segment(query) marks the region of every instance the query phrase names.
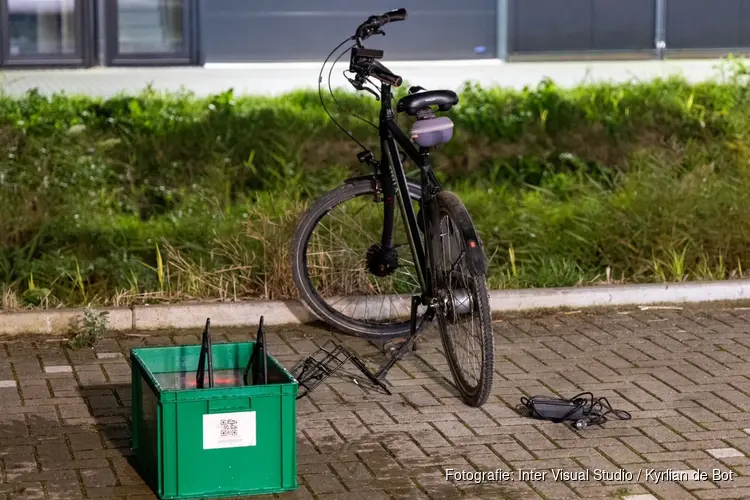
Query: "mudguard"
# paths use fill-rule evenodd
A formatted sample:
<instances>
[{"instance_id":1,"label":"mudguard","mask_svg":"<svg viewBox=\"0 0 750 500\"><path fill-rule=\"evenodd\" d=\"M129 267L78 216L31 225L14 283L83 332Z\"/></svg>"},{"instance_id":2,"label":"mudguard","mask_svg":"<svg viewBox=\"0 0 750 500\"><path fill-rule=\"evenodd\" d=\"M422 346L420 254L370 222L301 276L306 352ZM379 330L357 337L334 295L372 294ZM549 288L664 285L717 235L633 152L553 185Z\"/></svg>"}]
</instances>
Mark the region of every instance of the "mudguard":
<instances>
[{"instance_id":1,"label":"mudguard","mask_svg":"<svg viewBox=\"0 0 750 500\"><path fill-rule=\"evenodd\" d=\"M474 277L482 277L486 276L488 264L481 240L477 234L471 217L463 203L454 193L447 191L442 191L436 196L435 203L438 204L437 197L444 198L441 203L448 205L453 205L451 209L456 225L461 230L461 235L464 241L466 252L466 262L469 273ZM433 223L437 222L437 213L433 210Z\"/></svg>"},{"instance_id":2,"label":"mudguard","mask_svg":"<svg viewBox=\"0 0 750 500\"><path fill-rule=\"evenodd\" d=\"M473 227L462 230L466 251L466 260L469 271L473 277L482 277L486 276L487 270L487 259L483 249L483 245L477 234Z\"/></svg>"}]
</instances>

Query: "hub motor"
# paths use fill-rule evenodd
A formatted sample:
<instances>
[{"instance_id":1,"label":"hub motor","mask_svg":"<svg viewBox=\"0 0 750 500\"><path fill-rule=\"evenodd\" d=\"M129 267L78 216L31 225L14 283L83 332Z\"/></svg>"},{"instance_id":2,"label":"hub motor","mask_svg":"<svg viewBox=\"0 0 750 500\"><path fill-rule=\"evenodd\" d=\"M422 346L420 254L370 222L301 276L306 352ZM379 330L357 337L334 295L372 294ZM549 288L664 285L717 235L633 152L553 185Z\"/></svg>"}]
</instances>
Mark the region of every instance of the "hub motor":
<instances>
[{"instance_id":1,"label":"hub motor","mask_svg":"<svg viewBox=\"0 0 750 500\"><path fill-rule=\"evenodd\" d=\"M455 290L444 290L443 299L446 311L446 318L452 323L457 323L471 319L471 313L475 310L473 296L468 289L459 289Z\"/></svg>"},{"instance_id":2,"label":"hub motor","mask_svg":"<svg viewBox=\"0 0 750 500\"><path fill-rule=\"evenodd\" d=\"M368 250L366 256L366 262L368 270L373 274L380 277L384 277L393 273L398 267L398 252L393 248L384 248L378 243L374 243Z\"/></svg>"}]
</instances>

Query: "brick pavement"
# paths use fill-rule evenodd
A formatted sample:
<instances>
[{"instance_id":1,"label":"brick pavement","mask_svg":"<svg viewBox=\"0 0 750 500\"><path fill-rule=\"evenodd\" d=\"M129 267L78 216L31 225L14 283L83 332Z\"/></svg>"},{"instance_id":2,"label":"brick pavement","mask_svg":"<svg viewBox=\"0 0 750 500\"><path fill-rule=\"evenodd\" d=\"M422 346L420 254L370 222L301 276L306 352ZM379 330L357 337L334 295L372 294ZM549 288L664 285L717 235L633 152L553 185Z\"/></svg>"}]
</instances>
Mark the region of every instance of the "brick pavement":
<instances>
[{"instance_id":1,"label":"brick pavement","mask_svg":"<svg viewBox=\"0 0 750 500\"><path fill-rule=\"evenodd\" d=\"M373 393L343 377L321 386L298 404L298 467L300 486L297 492L273 497L284 499L366 499L541 498L709 499L750 498L750 310L723 306L643 311L635 309L509 317L496 323L496 381L491 399L482 409L465 408L444 376L448 371L435 332L431 331L416 354L391 371L392 397ZM129 449L130 379L127 352L133 346L199 343L198 331L109 336L92 349L68 350L58 338L31 336L0 339L0 500L89 498L136 499L156 498L131 466ZM529 420L513 411L521 396L554 392L566 396L587 390L610 399L614 406L632 412L632 421L613 421L578 432L563 425ZM272 353L288 367L332 336L321 327L267 328ZM549 471L547 477L482 483L446 481L446 471L489 471L497 469ZM708 471L709 480L657 481L648 471ZM382 359L377 348L359 339L337 337L376 363ZM250 331L215 330L213 342L247 340ZM570 473L589 471L589 480L554 480L550 471L557 469ZM735 476L731 481L712 481L713 468ZM606 471L611 477L594 477L596 469Z\"/></svg>"}]
</instances>

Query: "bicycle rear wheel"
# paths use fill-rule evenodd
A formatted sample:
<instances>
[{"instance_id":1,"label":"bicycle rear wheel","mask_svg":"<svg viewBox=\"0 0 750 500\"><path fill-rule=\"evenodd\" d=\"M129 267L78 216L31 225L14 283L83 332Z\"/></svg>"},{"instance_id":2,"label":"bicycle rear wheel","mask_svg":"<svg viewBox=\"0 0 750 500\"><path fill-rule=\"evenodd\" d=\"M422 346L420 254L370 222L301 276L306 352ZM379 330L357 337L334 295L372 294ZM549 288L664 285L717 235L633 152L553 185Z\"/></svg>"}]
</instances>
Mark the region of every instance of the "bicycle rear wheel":
<instances>
[{"instance_id":1,"label":"bicycle rear wheel","mask_svg":"<svg viewBox=\"0 0 750 500\"><path fill-rule=\"evenodd\" d=\"M455 383L463 401L469 406L478 407L487 401L492 388L494 364L494 343L488 294L485 276L474 276L469 272L466 260L466 243L463 235L467 232L473 232L473 223L467 210L459 198L451 192L442 191L436 197L437 225L431 226L431 231L438 231L432 238L434 288L438 299L436 313L446 357Z\"/></svg>"},{"instance_id":2,"label":"bicycle rear wheel","mask_svg":"<svg viewBox=\"0 0 750 500\"><path fill-rule=\"evenodd\" d=\"M395 254L381 255L377 251L382 233L384 217L383 201L375 202L372 179L359 179L344 184L319 199L300 220L292 244L292 275L302 300L321 320L347 334L370 339L385 340L406 336L409 331L411 297L422 293L404 223L397 205L394 212L393 243ZM408 181L409 196L416 211L421 191L419 183ZM381 258L395 260L398 266L390 272L379 273L376 260ZM418 316L423 317L424 311L421 307Z\"/></svg>"}]
</instances>

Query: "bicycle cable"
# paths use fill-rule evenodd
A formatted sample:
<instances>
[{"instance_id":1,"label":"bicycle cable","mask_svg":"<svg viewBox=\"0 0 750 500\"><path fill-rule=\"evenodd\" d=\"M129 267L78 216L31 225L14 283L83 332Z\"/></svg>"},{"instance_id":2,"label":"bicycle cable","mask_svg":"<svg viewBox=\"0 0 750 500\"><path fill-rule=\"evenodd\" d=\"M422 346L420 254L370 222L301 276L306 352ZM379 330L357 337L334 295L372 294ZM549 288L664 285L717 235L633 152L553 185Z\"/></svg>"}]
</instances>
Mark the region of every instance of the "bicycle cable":
<instances>
[{"instance_id":1,"label":"bicycle cable","mask_svg":"<svg viewBox=\"0 0 750 500\"><path fill-rule=\"evenodd\" d=\"M372 85L375 90L378 91L378 85L372 81L371 77L367 77L366 79L369 84Z\"/></svg>"},{"instance_id":2,"label":"bicycle cable","mask_svg":"<svg viewBox=\"0 0 750 500\"><path fill-rule=\"evenodd\" d=\"M375 124L351 111L343 106L336 98L333 92L331 84L331 79L332 73L336 63L355 45L351 45L346 49L342 51L339 55L333 62L330 68L328 78L328 86L329 92L334 101L344 112L348 113L354 117L368 124L377 130L379 129ZM345 79L346 77L346 69L344 72Z\"/></svg>"},{"instance_id":3,"label":"bicycle cable","mask_svg":"<svg viewBox=\"0 0 750 500\"><path fill-rule=\"evenodd\" d=\"M375 82L372 81L371 77L366 77L366 81L373 87L375 92L379 92L380 90ZM393 101L393 97L391 94L391 102ZM382 94L380 98L382 101Z\"/></svg>"},{"instance_id":4,"label":"bicycle cable","mask_svg":"<svg viewBox=\"0 0 750 500\"><path fill-rule=\"evenodd\" d=\"M335 119L331 114L326 107L323 99L321 86L323 79L322 75L326 64L332 55L343 45L356 37L352 36L343 41L332 50L326 58L319 73L319 79L318 86L320 102L324 110L329 117L344 133L361 147L363 151L368 151L368 148L365 146L358 140L337 121ZM330 72L329 74L329 83L330 81Z\"/></svg>"}]
</instances>

